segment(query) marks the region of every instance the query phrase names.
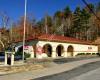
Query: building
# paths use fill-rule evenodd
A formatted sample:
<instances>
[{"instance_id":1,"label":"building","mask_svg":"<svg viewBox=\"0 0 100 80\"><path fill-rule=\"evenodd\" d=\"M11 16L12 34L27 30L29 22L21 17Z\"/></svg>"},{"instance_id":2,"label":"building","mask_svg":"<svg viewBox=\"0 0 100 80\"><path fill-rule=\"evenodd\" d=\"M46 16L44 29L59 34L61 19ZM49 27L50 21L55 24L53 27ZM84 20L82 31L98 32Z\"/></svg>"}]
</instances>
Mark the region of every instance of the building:
<instances>
[{"instance_id":1,"label":"building","mask_svg":"<svg viewBox=\"0 0 100 80\"><path fill-rule=\"evenodd\" d=\"M61 36L56 35L44 34L43 35L35 37L31 37L27 39L26 40L25 48L24 48L27 53L31 54L31 57L34 58L34 57L39 58L50 57L54 58L59 57L71 57L75 56L80 53L98 53L98 46L94 45L90 42L88 42L81 40L73 38ZM20 51L24 49L22 49L21 50L22 45L22 42L20 41L15 42L16 44L16 51L19 49L21 49ZM28 47L31 46L31 48Z\"/></svg>"},{"instance_id":2,"label":"building","mask_svg":"<svg viewBox=\"0 0 100 80\"><path fill-rule=\"evenodd\" d=\"M96 37L98 38L92 43L98 46L98 52L100 52L100 37Z\"/></svg>"}]
</instances>

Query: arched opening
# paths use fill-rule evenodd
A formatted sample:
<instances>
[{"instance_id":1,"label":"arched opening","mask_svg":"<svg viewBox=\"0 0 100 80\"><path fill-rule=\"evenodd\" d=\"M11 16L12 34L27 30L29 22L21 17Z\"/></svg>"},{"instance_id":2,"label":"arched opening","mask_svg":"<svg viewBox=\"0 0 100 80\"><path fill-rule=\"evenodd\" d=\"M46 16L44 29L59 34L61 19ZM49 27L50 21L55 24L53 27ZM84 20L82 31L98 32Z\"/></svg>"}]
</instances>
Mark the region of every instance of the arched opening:
<instances>
[{"instance_id":1,"label":"arched opening","mask_svg":"<svg viewBox=\"0 0 100 80\"><path fill-rule=\"evenodd\" d=\"M15 50L16 50L16 52L14 56L15 56L14 60L16 61L17 60L21 60L22 59L23 51L23 46L21 45L22 46L17 46Z\"/></svg>"},{"instance_id":2,"label":"arched opening","mask_svg":"<svg viewBox=\"0 0 100 80\"><path fill-rule=\"evenodd\" d=\"M19 52L23 52L23 46L20 46L18 49Z\"/></svg>"},{"instance_id":3,"label":"arched opening","mask_svg":"<svg viewBox=\"0 0 100 80\"><path fill-rule=\"evenodd\" d=\"M21 60L23 56L23 54L25 59L27 58L34 57L33 51L33 47L31 46L25 45L24 48L24 54L23 53L23 46L22 45L17 47L16 46L16 51L15 56L16 60L15 58L16 61L18 57L18 61L20 58ZM17 57L17 58L16 59L16 57Z\"/></svg>"},{"instance_id":4,"label":"arched opening","mask_svg":"<svg viewBox=\"0 0 100 80\"><path fill-rule=\"evenodd\" d=\"M73 52L74 50L73 46L70 45L70 47L69 45L67 49L68 57L72 57L73 56Z\"/></svg>"},{"instance_id":5,"label":"arched opening","mask_svg":"<svg viewBox=\"0 0 100 80\"><path fill-rule=\"evenodd\" d=\"M62 56L62 54L64 50L63 46L62 45L58 45L56 49L56 50L58 56Z\"/></svg>"},{"instance_id":6,"label":"arched opening","mask_svg":"<svg viewBox=\"0 0 100 80\"><path fill-rule=\"evenodd\" d=\"M47 44L43 46L43 53L46 53L48 57L51 57L52 55L52 46L49 44Z\"/></svg>"}]
</instances>

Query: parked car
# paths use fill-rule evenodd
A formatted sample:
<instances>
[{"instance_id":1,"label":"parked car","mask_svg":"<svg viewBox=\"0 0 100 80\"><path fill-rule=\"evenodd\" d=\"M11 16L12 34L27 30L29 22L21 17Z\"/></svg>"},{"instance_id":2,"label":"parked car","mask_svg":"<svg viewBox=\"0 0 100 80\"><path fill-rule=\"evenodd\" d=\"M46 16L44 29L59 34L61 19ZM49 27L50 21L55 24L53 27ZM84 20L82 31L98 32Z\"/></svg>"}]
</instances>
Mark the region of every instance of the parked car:
<instances>
[{"instance_id":1,"label":"parked car","mask_svg":"<svg viewBox=\"0 0 100 80\"><path fill-rule=\"evenodd\" d=\"M4 52L0 52L0 62L3 62L5 59L5 53ZM15 55L14 58L15 61L20 60L22 60L22 56L20 55Z\"/></svg>"},{"instance_id":2,"label":"parked car","mask_svg":"<svg viewBox=\"0 0 100 80\"><path fill-rule=\"evenodd\" d=\"M22 60L22 56L18 55L13 57L15 58L14 59L15 61Z\"/></svg>"},{"instance_id":3,"label":"parked car","mask_svg":"<svg viewBox=\"0 0 100 80\"><path fill-rule=\"evenodd\" d=\"M4 52L0 52L0 62L3 62L5 59L5 53Z\"/></svg>"}]
</instances>

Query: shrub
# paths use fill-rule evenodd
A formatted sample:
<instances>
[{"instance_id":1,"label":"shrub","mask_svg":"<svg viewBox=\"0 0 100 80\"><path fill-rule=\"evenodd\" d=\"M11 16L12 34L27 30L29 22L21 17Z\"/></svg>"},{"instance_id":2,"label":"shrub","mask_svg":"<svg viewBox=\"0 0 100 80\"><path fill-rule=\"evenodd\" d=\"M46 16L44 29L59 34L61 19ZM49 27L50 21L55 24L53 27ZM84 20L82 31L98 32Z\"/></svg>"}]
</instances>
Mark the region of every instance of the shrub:
<instances>
[{"instance_id":1,"label":"shrub","mask_svg":"<svg viewBox=\"0 0 100 80\"><path fill-rule=\"evenodd\" d=\"M100 53L95 53L99 56L100 56Z\"/></svg>"},{"instance_id":2,"label":"shrub","mask_svg":"<svg viewBox=\"0 0 100 80\"><path fill-rule=\"evenodd\" d=\"M79 53L76 55L85 55L85 53Z\"/></svg>"},{"instance_id":3,"label":"shrub","mask_svg":"<svg viewBox=\"0 0 100 80\"><path fill-rule=\"evenodd\" d=\"M26 53L25 54L25 59L30 57L30 54Z\"/></svg>"},{"instance_id":4,"label":"shrub","mask_svg":"<svg viewBox=\"0 0 100 80\"><path fill-rule=\"evenodd\" d=\"M16 51L15 56L20 56L18 55L22 56L23 53L21 52L17 52Z\"/></svg>"},{"instance_id":5,"label":"shrub","mask_svg":"<svg viewBox=\"0 0 100 80\"><path fill-rule=\"evenodd\" d=\"M86 55L91 55L91 53L86 53Z\"/></svg>"},{"instance_id":6,"label":"shrub","mask_svg":"<svg viewBox=\"0 0 100 80\"><path fill-rule=\"evenodd\" d=\"M16 51L15 56L23 56L23 52L17 52ZM24 53L25 59L30 57L30 54L26 53Z\"/></svg>"},{"instance_id":7,"label":"shrub","mask_svg":"<svg viewBox=\"0 0 100 80\"><path fill-rule=\"evenodd\" d=\"M92 53L92 55L96 55L96 53Z\"/></svg>"}]
</instances>

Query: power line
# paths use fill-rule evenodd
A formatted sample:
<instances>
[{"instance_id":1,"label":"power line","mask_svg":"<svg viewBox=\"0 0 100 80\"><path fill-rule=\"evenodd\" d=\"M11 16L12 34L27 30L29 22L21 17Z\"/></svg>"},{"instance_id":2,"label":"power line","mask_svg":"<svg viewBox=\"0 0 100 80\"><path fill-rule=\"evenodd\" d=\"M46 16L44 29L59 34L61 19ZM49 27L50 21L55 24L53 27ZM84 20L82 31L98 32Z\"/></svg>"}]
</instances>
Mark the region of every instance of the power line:
<instances>
[{"instance_id":1,"label":"power line","mask_svg":"<svg viewBox=\"0 0 100 80\"><path fill-rule=\"evenodd\" d=\"M82 0L82 1L90 10L96 17L99 21L100 20L100 16L99 18L96 14L90 7L86 1L87 0Z\"/></svg>"}]
</instances>

